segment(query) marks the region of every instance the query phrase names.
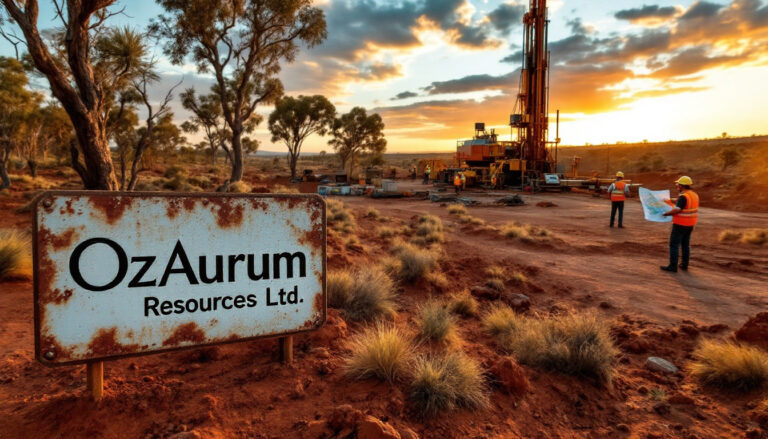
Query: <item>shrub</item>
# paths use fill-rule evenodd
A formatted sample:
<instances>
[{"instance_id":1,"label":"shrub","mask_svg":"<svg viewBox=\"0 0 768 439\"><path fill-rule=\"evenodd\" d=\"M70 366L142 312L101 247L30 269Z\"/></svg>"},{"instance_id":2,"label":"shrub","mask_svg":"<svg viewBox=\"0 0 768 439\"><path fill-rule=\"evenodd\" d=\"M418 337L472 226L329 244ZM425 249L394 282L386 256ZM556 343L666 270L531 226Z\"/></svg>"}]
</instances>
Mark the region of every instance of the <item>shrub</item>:
<instances>
[{"instance_id":1,"label":"shrub","mask_svg":"<svg viewBox=\"0 0 768 439\"><path fill-rule=\"evenodd\" d=\"M449 301L448 308L453 313L466 317L477 315L479 305L476 299L470 294L469 290L466 289L461 292L454 294Z\"/></svg>"},{"instance_id":2,"label":"shrub","mask_svg":"<svg viewBox=\"0 0 768 439\"><path fill-rule=\"evenodd\" d=\"M583 376L591 376L601 379L609 379L612 372L612 363L617 351L612 342L608 325L597 317L581 314L572 314L566 316L544 319L524 318L516 325L505 333L502 327L498 327L497 343L504 349L510 352L522 363L572 375Z\"/></svg>"},{"instance_id":3,"label":"shrub","mask_svg":"<svg viewBox=\"0 0 768 439\"><path fill-rule=\"evenodd\" d=\"M691 366L692 374L703 383L743 391L748 391L765 387L768 382L768 354L756 347L736 344L730 341L703 340L694 353L694 361Z\"/></svg>"},{"instance_id":4,"label":"shrub","mask_svg":"<svg viewBox=\"0 0 768 439\"><path fill-rule=\"evenodd\" d=\"M519 271L516 271L511 275L510 279L516 283L521 284L526 283L528 280L527 276L523 273Z\"/></svg>"},{"instance_id":5,"label":"shrub","mask_svg":"<svg viewBox=\"0 0 768 439\"><path fill-rule=\"evenodd\" d=\"M269 192L275 194L296 194L301 193L299 189L295 187L290 187L280 184L276 184L269 188Z\"/></svg>"},{"instance_id":6,"label":"shrub","mask_svg":"<svg viewBox=\"0 0 768 439\"><path fill-rule=\"evenodd\" d=\"M186 177L188 173L186 168L180 166L174 165L167 168L164 173L164 178L172 179L178 176L182 177Z\"/></svg>"},{"instance_id":7,"label":"shrub","mask_svg":"<svg viewBox=\"0 0 768 439\"><path fill-rule=\"evenodd\" d=\"M32 189L46 190L54 188L58 186L56 182L48 180L41 176L33 177L26 175L21 175L13 176L13 180L26 186Z\"/></svg>"},{"instance_id":8,"label":"shrub","mask_svg":"<svg viewBox=\"0 0 768 439\"><path fill-rule=\"evenodd\" d=\"M394 261L390 260L389 265L390 272L398 278L410 282L412 282L427 275L437 264L437 259L432 253L427 250L420 249L412 245L405 243L400 243L393 245Z\"/></svg>"},{"instance_id":9,"label":"shrub","mask_svg":"<svg viewBox=\"0 0 768 439\"><path fill-rule=\"evenodd\" d=\"M328 301L328 306L342 310L349 301L351 297L351 293L354 283L354 279L351 273L347 271L330 271L327 276L326 282L326 286Z\"/></svg>"},{"instance_id":10,"label":"shrub","mask_svg":"<svg viewBox=\"0 0 768 439\"><path fill-rule=\"evenodd\" d=\"M468 212L465 206L461 204L452 204L447 207L449 214L456 215L464 215L468 214Z\"/></svg>"},{"instance_id":11,"label":"shrub","mask_svg":"<svg viewBox=\"0 0 768 439\"><path fill-rule=\"evenodd\" d=\"M351 285L341 274L335 274L332 294L329 289L329 304L332 300L334 307L343 309L347 318L351 320L371 320L381 317L392 317L396 312L394 286L390 277L378 267L371 266L358 269L351 276L352 280ZM333 299L330 298L333 294Z\"/></svg>"},{"instance_id":12,"label":"shrub","mask_svg":"<svg viewBox=\"0 0 768 439\"><path fill-rule=\"evenodd\" d=\"M32 253L30 240L21 233L15 230L5 230L0 232L0 279L7 278L24 278L28 279L32 277Z\"/></svg>"},{"instance_id":13,"label":"shrub","mask_svg":"<svg viewBox=\"0 0 768 439\"><path fill-rule=\"evenodd\" d=\"M347 375L355 379L361 379L373 377L393 383L405 371L414 350L404 333L393 325L378 324L368 328L353 338L348 344L351 354L345 360L344 370Z\"/></svg>"},{"instance_id":14,"label":"shrub","mask_svg":"<svg viewBox=\"0 0 768 439\"><path fill-rule=\"evenodd\" d=\"M433 300L428 302L420 308L416 322L419 338L423 341L432 342L449 343L454 342L457 338L456 325L455 318L445 306L440 302Z\"/></svg>"},{"instance_id":15,"label":"shrub","mask_svg":"<svg viewBox=\"0 0 768 439\"><path fill-rule=\"evenodd\" d=\"M478 363L461 353L454 352L436 355L419 357L414 364L410 386L409 399L422 417L431 417L445 411L449 411L458 408L483 408L487 406L489 400L482 370Z\"/></svg>"},{"instance_id":16,"label":"shrub","mask_svg":"<svg viewBox=\"0 0 768 439\"><path fill-rule=\"evenodd\" d=\"M190 185L196 186L202 189L209 189L213 187L213 184L209 178L205 176L194 176L187 179Z\"/></svg>"},{"instance_id":17,"label":"shrub","mask_svg":"<svg viewBox=\"0 0 768 439\"><path fill-rule=\"evenodd\" d=\"M443 272L439 271L433 270L428 272L425 276L426 281L439 289L444 290L450 286L450 282Z\"/></svg>"}]
</instances>

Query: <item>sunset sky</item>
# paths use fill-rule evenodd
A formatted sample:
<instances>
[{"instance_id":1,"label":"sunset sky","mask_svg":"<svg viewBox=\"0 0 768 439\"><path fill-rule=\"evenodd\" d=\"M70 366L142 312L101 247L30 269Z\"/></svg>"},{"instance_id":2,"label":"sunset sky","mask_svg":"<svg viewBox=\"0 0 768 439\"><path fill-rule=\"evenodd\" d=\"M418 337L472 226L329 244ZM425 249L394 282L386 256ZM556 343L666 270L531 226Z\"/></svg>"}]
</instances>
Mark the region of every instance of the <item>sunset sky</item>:
<instances>
[{"instance_id":1,"label":"sunset sky","mask_svg":"<svg viewBox=\"0 0 768 439\"><path fill-rule=\"evenodd\" d=\"M726 131L731 135L768 134L768 2L761 0L701 1L631 0L551 0L549 6L552 71L551 86L551 110L561 109L561 136L564 144L574 144L715 137ZM455 140L472 136L473 123L483 121L503 134L510 133L506 122L515 102L522 35L521 17L527 8L528 1L470 0L330 0L317 3L325 12L328 25L328 40L311 50L304 50L293 64L284 66L281 76L288 94L325 94L342 112L359 105L383 115L390 152L450 151L455 147ZM211 81L192 66L174 66L163 59L160 45L154 47L161 60L162 81L156 87L158 100L165 90L184 76L184 86L206 92ZM114 23L145 27L161 10L152 1L123 1L127 16L115 18ZM270 143L265 122L257 130L262 150L280 151L282 147ZM49 3L41 0L41 29L53 25ZM306 151L330 150L324 138L313 138L305 147ZM177 102L173 108L180 123L186 115ZM2 43L0 53L12 55L9 45Z\"/></svg>"}]
</instances>

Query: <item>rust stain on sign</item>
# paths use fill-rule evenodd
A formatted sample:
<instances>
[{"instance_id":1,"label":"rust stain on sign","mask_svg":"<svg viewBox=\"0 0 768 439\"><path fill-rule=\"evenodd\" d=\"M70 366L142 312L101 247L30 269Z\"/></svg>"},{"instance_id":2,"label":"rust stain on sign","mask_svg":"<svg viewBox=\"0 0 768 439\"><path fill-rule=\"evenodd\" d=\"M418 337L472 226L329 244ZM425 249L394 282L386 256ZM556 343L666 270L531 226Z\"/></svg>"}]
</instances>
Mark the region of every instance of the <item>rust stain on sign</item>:
<instances>
[{"instance_id":1,"label":"rust stain on sign","mask_svg":"<svg viewBox=\"0 0 768 439\"><path fill-rule=\"evenodd\" d=\"M326 317L325 277L326 261L325 201L314 195L228 194L163 194L53 191L42 194L35 205L35 355L44 365L64 365L265 337L279 336L314 330L323 325Z\"/></svg>"}]
</instances>

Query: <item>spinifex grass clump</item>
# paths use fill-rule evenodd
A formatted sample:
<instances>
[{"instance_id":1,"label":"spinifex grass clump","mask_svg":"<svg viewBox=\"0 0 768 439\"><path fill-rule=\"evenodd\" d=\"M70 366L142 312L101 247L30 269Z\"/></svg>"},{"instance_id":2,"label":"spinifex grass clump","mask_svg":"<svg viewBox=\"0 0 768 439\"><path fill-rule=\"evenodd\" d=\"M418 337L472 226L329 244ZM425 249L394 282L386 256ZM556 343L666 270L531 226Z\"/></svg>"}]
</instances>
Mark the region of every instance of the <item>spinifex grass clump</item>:
<instances>
[{"instance_id":1,"label":"spinifex grass clump","mask_svg":"<svg viewBox=\"0 0 768 439\"><path fill-rule=\"evenodd\" d=\"M594 316L577 314L542 319L516 316L513 311L499 307L485 318L485 326L501 348L511 353L522 363L572 375L593 377L605 380L610 379L612 372L612 364L617 351L613 344L607 323Z\"/></svg>"},{"instance_id":2,"label":"spinifex grass clump","mask_svg":"<svg viewBox=\"0 0 768 439\"><path fill-rule=\"evenodd\" d=\"M393 257L385 261L385 265L388 272L397 278L408 282L412 282L427 275L437 266L437 258L430 250L421 249L411 244L399 242L394 245L392 249Z\"/></svg>"},{"instance_id":3,"label":"spinifex grass clump","mask_svg":"<svg viewBox=\"0 0 768 439\"><path fill-rule=\"evenodd\" d=\"M768 244L768 229L744 229L740 230L724 230L719 235L719 242L739 242L743 244L747 244L761 246Z\"/></svg>"},{"instance_id":4,"label":"spinifex grass clump","mask_svg":"<svg viewBox=\"0 0 768 439\"><path fill-rule=\"evenodd\" d=\"M345 360L344 370L347 375L356 379L361 379L373 377L390 382L394 382L399 377L403 375L413 353L413 347L404 333L393 325L379 323L368 328L350 340L348 346L351 352Z\"/></svg>"},{"instance_id":5,"label":"spinifex grass clump","mask_svg":"<svg viewBox=\"0 0 768 439\"><path fill-rule=\"evenodd\" d=\"M546 240L552 237L554 235L548 229L538 226L528 224L526 225L512 222L502 226L501 231L502 235L509 238L517 238L527 242Z\"/></svg>"},{"instance_id":6,"label":"spinifex grass clump","mask_svg":"<svg viewBox=\"0 0 768 439\"><path fill-rule=\"evenodd\" d=\"M414 235L422 240L427 244L444 242L443 227L442 221L438 217L430 215L423 215L418 218L417 223L414 228Z\"/></svg>"},{"instance_id":7,"label":"spinifex grass clump","mask_svg":"<svg viewBox=\"0 0 768 439\"><path fill-rule=\"evenodd\" d=\"M327 224L334 230L346 234L353 232L356 226L355 218L351 210L344 206L343 202L332 199L326 200L327 212Z\"/></svg>"},{"instance_id":8,"label":"spinifex grass clump","mask_svg":"<svg viewBox=\"0 0 768 439\"><path fill-rule=\"evenodd\" d=\"M453 295L449 301L448 308L451 312L464 317L468 317L475 316L478 311L479 305L476 299L470 294L469 290L466 289Z\"/></svg>"},{"instance_id":9,"label":"spinifex grass clump","mask_svg":"<svg viewBox=\"0 0 768 439\"><path fill-rule=\"evenodd\" d=\"M7 278L32 278L32 252L30 240L21 233L15 230L2 230L0 233L0 279Z\"/></svg>"},{"instance_id":10,"label":"spinifex grass clump","mask_svg":"<svg viewBox=\"0 0 768 439\"><path fill-rule=\"evenodd\" d=\"M488 405L488 393L484 380L483 371L477 362L461 353L457 352L450 352L420 357L414 362L409 394L409 400L422 417L431 417L458 408L482 408Z\"/></svg>"},{"instance_id":11,"label":"spinifex grass clump","mask_svg":"<svg viewBox=\"0 0 768 439\"><path fill-rule=\"evenodd\" d=\"M347 319L358 321L368 321L383 317L390 317L396 314L396 298L392 279L382 270L374 265L351 272L336 271L329 274L327 280L328 304L332 307L344 310Z\"/></svg>"},{"instance_id":12,"label":"spinifex grass clump","mask_svg":"<svg viewBox=\"0 0 768 439\"><path fill-rule=\"evenodd\" d=\"M738 344L728 341L703 340L694 353L695 360L691 366L692 374L703 383L741 391L750 391L756 389L765 388L768 383L768 353L756 347Z\"/></svg>"},{"instance_id":13,"label":"spinifex grass clump","mask_svg":"<svg viewBox=\"0 0 768 439\"><path fill-rule=\"evenodd\" d=\"M455 342L458 338L456 327L456 322L454 317L442 302L432 300L423 305L419 310L416 325L418 329L418 336L421 341L440 343L450 343Z\"/></svg>"},{"instance_id":14,"label":"spinifex grass clump","mask_svg":"<svg viewBox=\"0 0 768 439\"><path fill-rule=\"evenodd\" d=\"M447 209L449 213L449 214L456 215L466 215L468 212L465 206L461 204L450 204Z\"/></svg>"}]
</instances>

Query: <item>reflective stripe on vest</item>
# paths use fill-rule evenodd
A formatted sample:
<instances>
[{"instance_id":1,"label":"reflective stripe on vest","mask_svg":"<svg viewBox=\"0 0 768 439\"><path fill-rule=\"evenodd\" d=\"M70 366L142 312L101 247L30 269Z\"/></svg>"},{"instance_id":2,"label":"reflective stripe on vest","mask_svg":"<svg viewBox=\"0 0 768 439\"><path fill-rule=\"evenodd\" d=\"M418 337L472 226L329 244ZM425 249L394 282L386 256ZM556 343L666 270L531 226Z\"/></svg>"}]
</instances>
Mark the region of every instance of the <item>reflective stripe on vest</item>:
<instances>
[{"instance_id":1,"label":"reflective stripe on vest","mask_svg":"<svg viewBox=\"0 0 768 439\"><path fill-rule=\"evenodd\" d=\"M691 191L688 191L680 195L686 198L686 208L681 210L681 211L673 216L673 223L684 226L696 226L698 218L699 198L695 192Z\"/></svg>"},{"instance_id":2,"label":"reflective stripe on vest","mask_svg":"<svg viewBox=\"0 0 768 439\"><path fill-rule=\"evenodd\" d=\"M457 186L461 185L461 178L458 176L457 175L454 179L454 185Z\"/></svg>"},{"instance_id":3,"label":"reflective stripe on vest","mask_svg":"<svg viewBox=\"0 0 768 439\"><path fill-rule=\"evenodd\" d=\"M614 183L614 188L611 194L611 201L626 201L625 192L626 183L622 181L618 181Z\"/></svg>"}]
</instances>

